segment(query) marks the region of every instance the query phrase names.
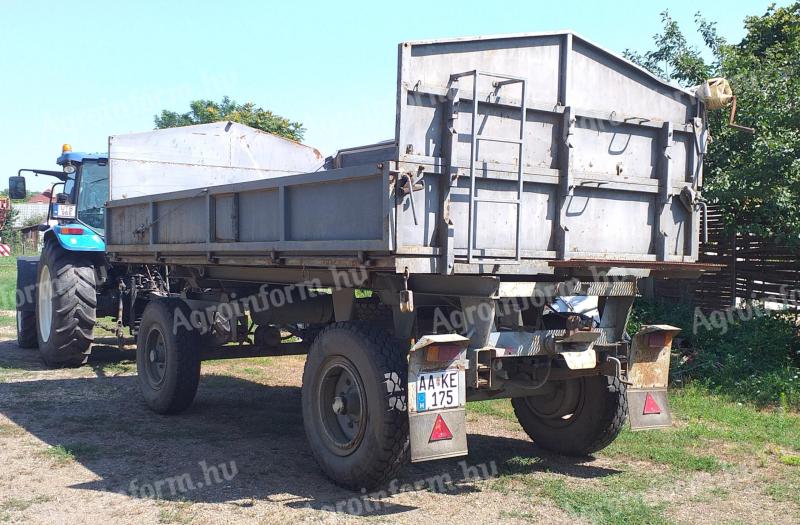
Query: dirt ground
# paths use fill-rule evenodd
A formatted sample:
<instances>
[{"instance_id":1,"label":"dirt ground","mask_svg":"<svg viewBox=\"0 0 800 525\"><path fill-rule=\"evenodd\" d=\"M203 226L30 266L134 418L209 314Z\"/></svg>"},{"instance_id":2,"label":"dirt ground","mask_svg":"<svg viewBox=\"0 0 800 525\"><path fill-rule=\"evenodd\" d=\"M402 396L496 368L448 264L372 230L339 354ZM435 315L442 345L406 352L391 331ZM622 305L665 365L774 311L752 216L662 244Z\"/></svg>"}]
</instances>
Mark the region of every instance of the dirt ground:
<instances>
[{"instance_id":1,"label":"dirt ground","mask_svg":"<svg viewBox=\"0 0 800 525\"><path fill-rule=\"evenodd\" d=\"M644 496L640 504L664 522L798 523L798 507L791 499L768 498L758 486L767 471L745 464L714 473L699 472L675 477L666 485L655 480L670 467L602 455L580 463L537 450L515 423L477 412L469 414L469 457L408 466L386 494L359 494L340 489L321 475L306 445L300 411L301 357L266 358L205 363L196 402L185 414L161 417L148 411L139 396L131 352L98 346L89 365L74 370L45 370L35 351L19 349L13 341L0 342L0 463L0 521L15 523L204 523L280 523L313 522L460 523L493 522L522 523L651 522L646 515L617 521L617 510L605 514L602 506L586 514L558 496L567 487L580 495L595 490L626 490L626 483L634 483ZM627 482L609 485L621 473Z\"/></svg>"}]
</instances>

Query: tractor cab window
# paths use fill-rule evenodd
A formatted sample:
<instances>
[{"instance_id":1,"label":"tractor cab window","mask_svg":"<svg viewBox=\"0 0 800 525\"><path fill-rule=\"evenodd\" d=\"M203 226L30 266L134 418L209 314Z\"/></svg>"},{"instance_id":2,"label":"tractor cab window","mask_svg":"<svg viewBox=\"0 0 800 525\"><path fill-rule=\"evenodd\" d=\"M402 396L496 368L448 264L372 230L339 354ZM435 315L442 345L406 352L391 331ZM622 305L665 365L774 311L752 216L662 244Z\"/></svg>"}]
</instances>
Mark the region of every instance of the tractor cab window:
<instances>
[{"instance_id":1,"label":"tractor cab window","mask_svg":"<svg viewBox=\"0 0 800 525\"><path fill-rule=\"evenodd\" d=\"M103 234L105 225L105 205L108 199L108 184L109 170L107 164L102 165L94 161L84 161L82 166L77 200L77 218L82 222Z\"/></svg>"}]
</instances>

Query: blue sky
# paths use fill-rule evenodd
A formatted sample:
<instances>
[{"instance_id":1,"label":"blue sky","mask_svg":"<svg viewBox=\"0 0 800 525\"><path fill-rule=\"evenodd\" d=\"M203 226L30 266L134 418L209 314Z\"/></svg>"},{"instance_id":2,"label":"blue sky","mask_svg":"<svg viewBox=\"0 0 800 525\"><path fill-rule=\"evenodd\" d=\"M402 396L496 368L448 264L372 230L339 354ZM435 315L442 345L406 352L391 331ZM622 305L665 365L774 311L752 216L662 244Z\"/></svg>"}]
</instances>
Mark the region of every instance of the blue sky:
<instances>
[{"instance_id":1,"label":"blue sky","mask_svg":"<svg viewBox=\"0 0 800 525\"><path fill-rule=\"evenodd\" d=\"M667 7L686 31L692 34L694 13L704 5L695 1L549 1L369 2L146 1L130 2L88 1L56 2L0 0L0 62L2 99L6 104L0 136L8 176L21 167L52 169L62 143L71 143L76 151L105 151L108 135L153 129L153 116L164 108L185 111L191 99L230 96L239 102L250 101L302 123L307 129L305 142L329 154L337 149L393 137L397 46L400 41L457 36L570 29L613 51L650 49L653 34L660 30L660 12ZM739 0L726 3L724 9L707 8L705 16L718 22L719 33L734 42L743 36L742 18L765 12L770 0ZM30 180L29 188L42 189L48 180Z\"/></svg>"}]
</instances>

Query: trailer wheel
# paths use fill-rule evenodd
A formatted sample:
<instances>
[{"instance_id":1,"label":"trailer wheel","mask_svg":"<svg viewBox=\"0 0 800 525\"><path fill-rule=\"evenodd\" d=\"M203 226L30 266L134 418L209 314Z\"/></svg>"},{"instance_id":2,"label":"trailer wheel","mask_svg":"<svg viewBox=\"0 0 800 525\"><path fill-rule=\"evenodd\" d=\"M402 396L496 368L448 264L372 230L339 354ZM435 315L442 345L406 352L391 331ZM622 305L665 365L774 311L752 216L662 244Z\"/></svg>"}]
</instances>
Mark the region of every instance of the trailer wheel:
<instances>
[{"instance_id":1,"label":"trailer wheel","mask_svg":"<svg viewBox=\"0 0 800 525\"><path fill-rule=\"evenodd\" d=\"M17 342L19 347L26 349L36 348L38 346L36 318L35 311L25 311L17 309L16 313L17 335Z\"/></svg>"},{"instance_id":2,"label":"trailer wheel","mask_svg":"<svg viewBox=\"0 0 800 525\"><path fill-rule=\"evenodd\" d=\"M552 394L515 398L511 400L519 423L534 443L546 450L566 455L584 456L603 449L611 443L621 431L627 416L627 403L625 386L616 377L602 376L580 378L559 382Z\"/></svg>"},{"instance_id":3,"label":"trailer wheel","mask_svg":"<svg viewBox=\"0 0 800 525\"><path fill-rule=\"evenodd\" d=\"M394 477L407 460L409 452L409 435L407 414L405 410L405 395L407 375L407 362L401 345L382 330L367 323L345 322L334 324L322 331L314 341L304 368L302 391L302 407L305 431L313 454L323 471L337 484L352 489L377 487Z\"/></svg>"},{"instance_id":4,"label":"trailer wheel","mask_svg":"<svg viewBox=\"0 0 800 525\"><path fill-rule=\"evenodd\" d=\"M37 281L35 318L37 322L37 339L41 357L49 367L81 366L88 358L94 338L93 331L96 319L96 304L95 273L92 264L79 254L61 249L56 242L46 242L39 263Z\"/></svg>"},{"instance_id":5,"label":"trailer wheel","mask_svg":"<svg viewBox=\"0 0 800 525\"><path fill-rule=\"evenodd\" d=\"M147 405L154 411L161 414L172 414L181 412L190 406L195 396L199 382L201 363L197 331L176 321L178 317L176 313L180 309L184 319L190 319L191 309L180 299L158 299L149 302L143 313L137 337L137 370L140 389Z\"/></svg>"}]
</instances>

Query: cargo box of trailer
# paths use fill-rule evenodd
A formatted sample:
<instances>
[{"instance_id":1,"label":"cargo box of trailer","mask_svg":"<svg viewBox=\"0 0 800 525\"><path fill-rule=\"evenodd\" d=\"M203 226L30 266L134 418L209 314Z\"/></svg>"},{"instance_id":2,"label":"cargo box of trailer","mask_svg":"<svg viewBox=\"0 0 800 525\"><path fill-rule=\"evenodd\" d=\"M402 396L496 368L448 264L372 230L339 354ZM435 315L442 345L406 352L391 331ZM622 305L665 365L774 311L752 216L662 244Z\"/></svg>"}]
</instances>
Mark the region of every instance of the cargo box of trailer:
<instances>
[{"instance_id":1,"label":"cargo box of trailer","mask_svg":"<svg viewBox=\"0 0 800 525\"><path fill-rule=\"evenodd\" d=\"M395 140L338 151L324 166L316 150L228 122L110 137L111 202L109 206L108 250L115 254L219 255L276 252L300 256L324 253L362 253L362 257L395 258L394 267L429 273L539 273L552 261L575 259L653 262L696 262L701 213L698 198L705 138L702 103L691 93L656 78L643 69L569 32L401 43L399 50ZM139 227L153 221L159 224L140 233Z\"/></svg>"}]
</instances>

